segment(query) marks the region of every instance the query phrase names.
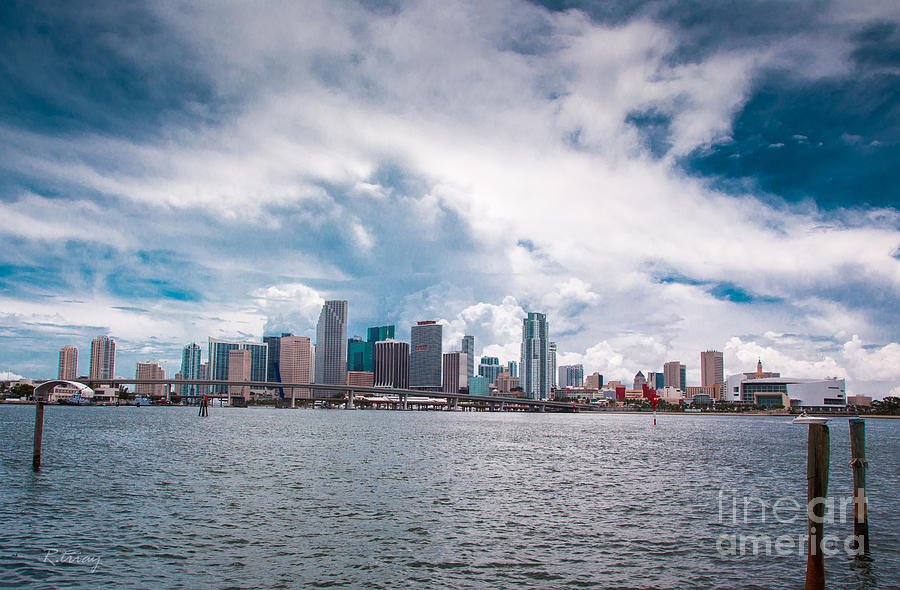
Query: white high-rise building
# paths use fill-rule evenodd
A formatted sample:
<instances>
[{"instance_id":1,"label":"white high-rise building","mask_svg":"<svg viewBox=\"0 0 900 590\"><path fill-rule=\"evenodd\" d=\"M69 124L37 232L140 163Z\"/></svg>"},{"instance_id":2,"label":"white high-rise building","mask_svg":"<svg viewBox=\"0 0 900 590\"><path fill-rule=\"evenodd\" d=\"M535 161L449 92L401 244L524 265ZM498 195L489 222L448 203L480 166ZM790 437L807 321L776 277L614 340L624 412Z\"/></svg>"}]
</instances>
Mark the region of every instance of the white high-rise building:
<instances>
[{"instance_id":1,"label":"white high-rise building","mask_svg":"<svg viewBox=\"0 0 900 590\"><path fill-rule=\"evenodd\" d=\"M347 336L348 304L347 300L331 300L325 302L321 310L317 326L316 341L315 370L315 383L345 385L347 378Z\"/></svg>"}]
</instances>

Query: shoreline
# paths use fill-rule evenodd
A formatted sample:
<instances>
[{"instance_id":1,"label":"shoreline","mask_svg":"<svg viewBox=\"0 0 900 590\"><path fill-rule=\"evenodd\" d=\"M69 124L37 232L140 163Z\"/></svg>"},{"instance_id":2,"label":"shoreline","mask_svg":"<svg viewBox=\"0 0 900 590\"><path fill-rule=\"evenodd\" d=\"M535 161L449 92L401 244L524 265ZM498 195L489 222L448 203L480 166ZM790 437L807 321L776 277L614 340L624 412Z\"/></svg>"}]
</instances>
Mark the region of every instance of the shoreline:
<instances>
[{"instance_id":1,"label":"shoreline","mask_svg":"<svg viewBox=\"0 0 900 590\"><path fill-rule=\"evenodd\" d=\"M657 410L656 414L662 416L715 416L738 417L777 418L788 418L798 415L789 413L731 412L706 411L702 412L678 412ZM833 418L863 418L900 419L900 415L872 414L855 414L843 413L810 413L814 416ZM605 414L652 415L652 411L608 409L598 409L600 410L581 411L575 413L601 415ZM120 405L112 404L92 404L81 406L74 406L63 404L46 404L47 406L70 407L136 407L131 404L125 403ZM18 400L0 400L0 405L34 406L37 402ZM269 405L254 405L243 407L228 407L228 409L250 409L275 408L275 406ZM150 405L145 407L193 408L197 406L169 405ZM305 409L301 407L295 408L276 408L282 410ZM447 411L445 410L405 410L409 411ZM403 410L373 410L377 411L405 411ZM356 411L369 411L358 407Z\"/></svg>"}]
</instances>

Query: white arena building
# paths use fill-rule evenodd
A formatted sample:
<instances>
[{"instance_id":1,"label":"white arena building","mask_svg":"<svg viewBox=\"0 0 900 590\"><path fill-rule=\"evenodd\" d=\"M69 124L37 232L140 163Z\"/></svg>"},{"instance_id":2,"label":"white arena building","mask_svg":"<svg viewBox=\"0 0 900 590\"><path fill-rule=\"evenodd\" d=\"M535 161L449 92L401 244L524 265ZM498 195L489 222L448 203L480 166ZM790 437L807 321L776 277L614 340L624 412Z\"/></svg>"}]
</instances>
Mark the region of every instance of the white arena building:
<instances>
[{"instance_id":1,"label":"white arena building","mask_svg":"<svg viewBox=\"0 0 900 590\"><path fill-rule=\"evenodd\" d=\"M727 377L725 400L730 402L812 409L846 409L845 380L836 378L818 379L775 377L756 378L749 374L738 374Z\"/></svg>"}]
</instances>

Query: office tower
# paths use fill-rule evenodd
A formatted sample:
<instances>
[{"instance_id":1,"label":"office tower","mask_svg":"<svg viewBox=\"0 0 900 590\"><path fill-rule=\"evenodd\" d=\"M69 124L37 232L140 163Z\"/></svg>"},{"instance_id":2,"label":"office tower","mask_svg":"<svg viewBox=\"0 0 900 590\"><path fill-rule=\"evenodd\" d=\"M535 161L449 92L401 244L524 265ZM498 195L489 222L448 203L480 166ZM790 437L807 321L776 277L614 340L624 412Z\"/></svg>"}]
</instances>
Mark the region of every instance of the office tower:
<instances>
[{"instance_id":1,"label":"office tower","mask_svg":"<svg viewBox=\"0 0 900 590\"><path fill-rule=\"evenodd\" d=\"M316 348L315 344L311 344L311 373L310 375L311 383L317 383L316 378Z\"/></svg>"},{"instance_id":2,"label":"office tower","mask_svg":"<svg viewBox=\"0 0 900 590\"><path fill-rule=\"evenodd\" d=\"M686 367L678 361L671 361L664 364L664 379L666 387L672 387L684 391L685 383L685 379Z\"/></svg>"},{"instance_id":3,"label":"office tower","mask_svg":"<svg viewBox=\"0 0 900 590\"><path fill-rule=\"evenodd\" d=\"M722 352L708 350L701 353L701 386L704 387L724 383L724 365Z\"/></svg>"},{"instance_id":4,"label":"office tower","mask_svg":"<svg viewBox=\"0 0 900 590\"><path fill-rule=\"evenodd\" d=\"M253 359L253 354L252 350L246 349L230 349L227 354L228 358L228 365L226 378L230 381L252 381ZM232 385L228 387L229 397L243 397L245 401L249 399L250 386L246 385Z\"/></svg>"},{"instance_id":5,"label":"office tower","mask_svg":"<svg viewBox=\"0 0 900 590\"><path fill-rule=\"evenodd\" d=\"M200 364L198 372L198 380L210 380L209 363L205 362ZM211 389L211 385L207 385L199 385L197 389L198 396L204 396L209 395Z\"/></svg>"},{"instance_id":6,"label":"office tower","mask_svg":"<svg viewBox=\"0 0 900 590\"><path fill-rule=\"evenodd\" d=\"M588 376L585 381L585 385L587 388L599 390L603 387L603 376L599 372L595 372Z\"/></svg>"},{"instance_id":7,"label":"office tower","mask_svg":"<svg viewBox=\"0 0 900 590\"><path fill-rule=\"evenodd\" d=\"M583 387L584 383L584 369L582 364L574 364L576 365L571 365L573 374L570 380L573 386L578 387Z\"/></svg>"},{"instance_id":8,"label":"office tower","mask_svg":"<svg viewBox=\"0 0 900 590\"><path fill-rule=\"evenodd\" d=\"M374 361L375 365L375 386L388 388L405 389L409 388L409 374L410 348L408 343L390 339L375 343Z\"/></svg>"},{"instance_id":9,"label":"office tower","mask_svg":"<svg viewBox=\"0 0 900 590\"><path fill-rule=\"evenodd\" d=\"M280 337L279 350L280 355L279 362L280 383L311 383L311 368L312 364L311 353L311 341L309 337L287 335ZM303 388L286 388L279 394L294 401L295 397L308 398L310 390Z\"/></svg>"},{"instance_id":10,"label":"office tower","mask_svg":"<svg viewBox=\"0 0 900 590\"><path fill-rule=\"evenodd\" d=\"M248 380L262 382L266 380L268 365L268 345L263 342L234 341L217 339L209 337L209 380L227 380L229 373L229 352L236 350L246 350L250 352L251 364L250 376ZM213 386L212 390L222 392L221 386Z\"/></svg>"},{"instance_id":11,"label":"office tower","mask_svg":"<svg viewBox=\"0 0 900 590\"><path fill-rule=\"evenodd\" d=\"M488 384L494 384L497 377L501 371L501 368L498 357L489 357L485 356L481 358L478 370L478 375L488 378Z\"/></svg>"},{"instance_id":12,"label":"office tower","mask_svg":"<svg viewBox=\"0 0 900 590\"><path fill-rule=\"evenodd\" d=\"M357 336L348 340L347 361L347 367L348 371L374 371L374 342L369 342Z\"/></svg>"},{"instance_id":13,"label":"office tower","mask_svg":"<svg viewBox=\"0 0 900 590\"><path fill-rule=\"evenodd\" d=\"M347 336L348 304L347 300L331 300L325 302L321 310L317 326L316 339L315 373L316 383L342 385L346 385L347 357Z\"/></svg>"},{"instance_id":14,"label":"office tower","mask_svg":"<svg viewBox=\"0 0 900 590\"><path fill-rule=\"evenodd\" d=\"M78 349L74 346L66 346L61 348L59 352L58 375L58 379L67 380L71 380L77 378L77 371Z\"/></svg>"},{"instance_id":15,"label":"office tower","mask_svg":"<svg viewBox=\"0 0 900 590\"><path fill-rule=\"evenodd\" d=\"M383 326L369 327L367 330L367 341L373 343L393 339L395 335L395 325L385 325Z\"/></svg>"},{"instance_id":16,"label":"office tower","mask_svg":"<svg viewBox=\"0 0 900 590\"><path fill-rule=\"evenodd\" d=\"M583 365L579 364L574 365L565 365L558 367L557 373L558 381L558 388L561 389L568 387L582 387L584 383Z\"/></svg>"},{"instance_id":17,"label":"office tower","mask_svg":"<svg viewBox=\"0 0 900 590\"><path fill-rule=\"evenodd\" d=\"M200 346L192 342L181 349L181 379L200 379ZM197 397L200 393L200 386L192 384L190 385L180 385L178 389L181 393L181 397Z\"/></svg>"},{"instance_id":18,"label":"office tower","mask_svg":"<svg viewBox=\"0 0 900 590\"><path fill-rule=\"evenodd\" d=\"M511 377L515 377L518 378L518 363L515 361L509 361L507 367L507 371Z\"/></svg>"},{"instance_id":19,"label":"office tower","mask_svg":"<svg viewBox=\"0 0 900 590\"><path fill-rule=\"evenodd\" d=\"M140 380L145 379L165 379L165 370L156 362L138 362L136 365L136 379ZM135 384L135 393L139 395L145 395L153 397L166 397L167 386L163 384L159 385L153 384Z\"/></svg>"},{"instance_id":20,"label":"office tower","mask_svg":"<svg viewBox=\"0 0 900 590\"><path fill-rule=\"evenodd\" d=\"M113 379L115 376L115 358L116 344L115 340L106 336L99 336L92 340L91 350L90 369L89 377L92 381L106 379Z\"/></svg>"},{"instance_id":21,"label":"office tower","mask_svg":"<svg viewBox=\"0 0 900 590\"><path fill-rule=\"evenodd\" d=\"M183 347L180 373L182 379L189 380L199 379L201 358L201 348L195 343L191 343ZM179 386L180 395L183 397L197 397L199 394L198 385L193 384Z\"/></svg>"},{"instance_id":22,"label":"office tower","mask_svg":"<svg viewBox=\"0 0 900 590\"><path fill-rule=\"evenodd\" d=\"M369 327L367 330L367 336L366 340L356 336L348 340L347 361L347 367L348 371L366 372L374 372L374 346L376 342L393 339L395 331L395 325Z\"/></svg>"},{"instance_id":23,"label":"office tower","mask_svg":"<svg viewBox=\"0 0 900 590\"><path fill-rule=\"evenodd\" d=\"M549 342L548 349L548 360L551 383L551 389L554 389L558 387L557 380L557 342Z\"/></svg>"},{"instance_id":24,"label":"office tower","mask_svg":"<svg viewBox=\"0 0 900 590\"><path fill-rule=\"evenodd\" d=\"M475 357L474 340L474 336L470 335L465 335L461 341L461 351L467 354L467 378L474 377L474 363Z\"/></svg>"},{"instance_id":25,"label":"office tower","mask_svg":"<svg viewBox=\"0 0 900 590\"><path fill-rule=\"evenodd\" d=\"M467 353L460 351L451 351L443 355L442 386L442 391L446 393L458 393L461 388L468 388L467 361Z\"/></svg>"},{"instance_id":26,"label":"office tower","mask_svg":"<svg viewBox=\"0 0 900 590\"><path fill-rule=\"evenodd\" d=\"M663 372L648 372L646 380L649 387L656 389L663 389L665 386L665 378Z\"/></svg>"},{"instance_id":27,"label":"office tower","mask_svg":"<svg viewBox=\"0 0 900 590\"><path fill-rule=\"evenodd\" d=\"M441 371L442 367L442 326L434 321L421 321L411 328L410 367L410 387L414 389L423 389L437 391L442 389Z\"/></svg>"},{"instance_id":28,"label":"office tower","mask_svg":"<svg viewBox=\"0 0 900 590\"><path fill-rule=\"evenodd\" d=\"M638 371L634 377L633 386L633 390L642 390L643 385L647 383L646 379L642 371Z\"/></svg>"},{"instance_id":29,"label":"office tower","mask_svg":"<svg viewBox=\"0 0 900 590\"><path fill-rule=\"evenodd\" d=\"M282 332L280 336L264 336L263 341L267 347L267 356L266 381L276 383L281 382L280 367L280 349L281 339L285 337L294 336L289 332Z\"/></svg>"},{"instance_id":30,"label":"office tower","mask_svg":"<svg viewBox=\"0 0 900 590\"><path fill-rule=\"evenodd\" d=\"M549 328L545 313L529 312L523 320L523 332L521 347L520 366L520 383L522 387L524 396L533 399L545 400L549 398L551 389L551 366L549 352Z\"/></svg>"},{"instance_id":31,"label":"office tower","mask_svg":"<svg viewBox=\"0 0 900 590\"><path fill-rule=\"evenodd\" d=\"M584 383L583 372L583 365L579 364L575 365L565 365L558 367L557 373L558 375L557 388L562 389L569 387L582 387Z\"/></svg>"}]
</instances>

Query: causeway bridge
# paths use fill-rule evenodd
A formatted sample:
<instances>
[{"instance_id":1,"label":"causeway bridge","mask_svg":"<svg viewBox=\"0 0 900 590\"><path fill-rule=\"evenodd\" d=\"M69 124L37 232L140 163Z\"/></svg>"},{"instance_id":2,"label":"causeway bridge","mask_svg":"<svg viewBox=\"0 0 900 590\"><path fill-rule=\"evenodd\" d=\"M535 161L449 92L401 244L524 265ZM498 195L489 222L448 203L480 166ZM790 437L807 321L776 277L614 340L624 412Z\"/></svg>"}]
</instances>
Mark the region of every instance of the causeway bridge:
<instances>
[{"instance_id":1,"label":"causeway bridge","mask_svg":"<svg viewBox=\"0 0 900 590\"><path fill-rule=\"evenodd\" d=\"M296 383L257 381L219 380L157 379L117 378L96 380L95 384L116 387L126 385L207 386L212 390L206 397L228 400L229 404L238 397L243 401L244 395L229 392L229 386L254 389L285 390L284 398L302 402L317 401L345 404L346 409L355 409L357 396L376 396L390 400L390 404L399 409L407 409L411 405L427 403L431 400L442 400L448 410L457 410L460 402L469 402L493 411L513 410L566 412L595 411L597 407L589 404L493 395L475 395L464 393L450 393L440 391L310 383ZM57 385L72 385L76 382L59 380L47 380L37 386L36 395L39 389L47 395ZM289 397L287 391L299 390L303 394L298 396L296 391ZM198 399L204 395L195 395L186 396Z\"/></svg>"}]
</instances>

